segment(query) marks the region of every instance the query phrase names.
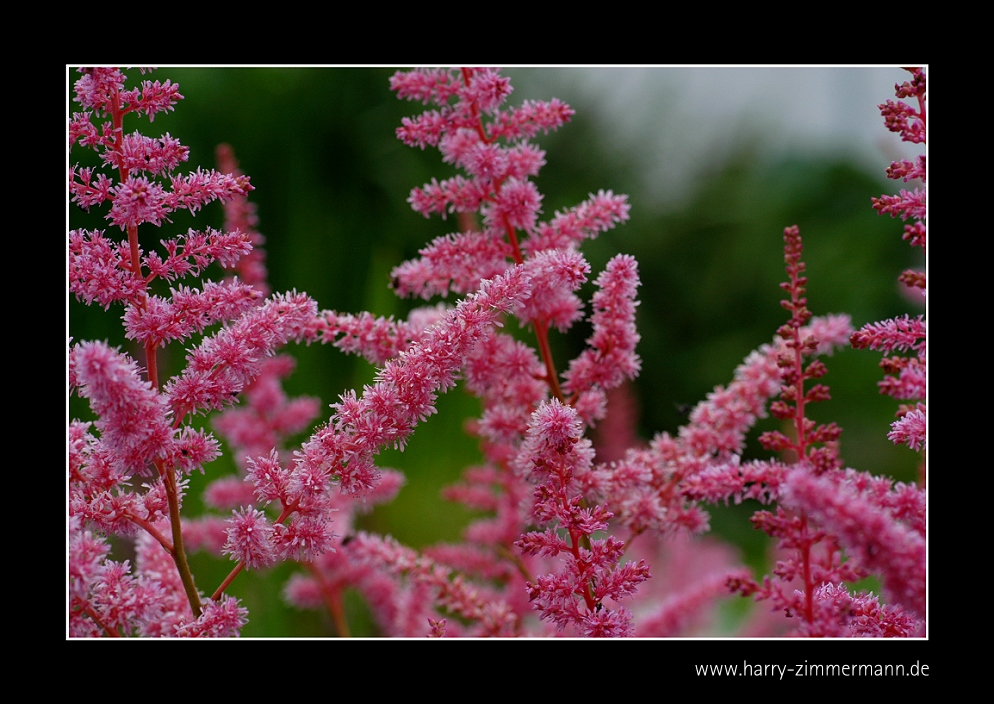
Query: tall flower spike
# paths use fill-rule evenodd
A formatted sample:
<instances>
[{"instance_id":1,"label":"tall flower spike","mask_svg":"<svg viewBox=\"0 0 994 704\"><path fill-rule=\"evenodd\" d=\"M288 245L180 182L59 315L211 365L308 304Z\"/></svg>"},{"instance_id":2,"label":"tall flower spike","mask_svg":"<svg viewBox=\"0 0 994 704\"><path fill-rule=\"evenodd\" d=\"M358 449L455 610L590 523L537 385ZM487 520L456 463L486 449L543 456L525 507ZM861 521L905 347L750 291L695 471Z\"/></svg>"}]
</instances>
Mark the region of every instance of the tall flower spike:
<instances>
[{"instance_id":1,"label":"tall flower spike","mask_svg":"<svg viewBox=\"0 0 994 704\"><path fill-rule=\"evenodd\" d=\"M802 242L797 225L784 229L784 251L788 281L780 285L790 295L780 303L791 313L790 320L778 330L786 348L778 363L782 370L783 386L780 399L771 404L771 415L791 424L792 437L778 431L768 431L759 438L765 449L781 452L787 450L794 452L799 462L810 462L818 473L840 467L836 443L842 431L835 423L816 424L807 417L806 406L810 403L824 401L830 398L828 386L817 382L805 389L805 382L818 379L828 372L826 366L817 359L805 365L805 359L816 353L822 343L805 325L811 318L811 312L807 309L805 263L801 260Z\"/></svg>"},{"instance_id":2,"label":"tall flower spike","mask_svg":"<svg viewBox=\"0 0 994 704\"><path fill-rule=\"evenodd\" d=\"M587 340L589 347L571 363L566 375L566 390L575 394L581 393L596 385L603 391L619 386L625 379L633 379L639 373L641 362L634 349L640 338L635 326L636 294L639 281L637 263L630 255L616 255L595 282L600 289L594 294L591 320L594 334Z\"/></svg>"},{"instance_id":3,"label":"tall flower spike","mask_svg":"<svg viewBox=\"0 0 994 704\"><path fill-rule=\"evenodd\" d=\"M913 319L905 316L877 323L868 324L852 336L852 347L884 350L888 354L896 350L910 350L915 356L892 356L882 359L881 366L888 376L880 384L881 393L912 402L901 406L888 438L918 451L925 446L927 421L926 398L926 322L923 315ZM892 163L887 172L889 179L920 180L922 186L909 192L903 188L897 196L886 195L873 199L873 206L878 212L914 222L904 227L904 237L912 246L926 248L926 162L923 154L913 162L904 160ZM902 141L918 144L926 144L926 75L923 68L909 68L913 79L894 87L898 98L915 100L915 105L890 100L879 106L888 129L901 135ZM910 270L901 274L900 280L909 286L924 291L926 287L925 272Z\"/></svg>"}]
</instances>

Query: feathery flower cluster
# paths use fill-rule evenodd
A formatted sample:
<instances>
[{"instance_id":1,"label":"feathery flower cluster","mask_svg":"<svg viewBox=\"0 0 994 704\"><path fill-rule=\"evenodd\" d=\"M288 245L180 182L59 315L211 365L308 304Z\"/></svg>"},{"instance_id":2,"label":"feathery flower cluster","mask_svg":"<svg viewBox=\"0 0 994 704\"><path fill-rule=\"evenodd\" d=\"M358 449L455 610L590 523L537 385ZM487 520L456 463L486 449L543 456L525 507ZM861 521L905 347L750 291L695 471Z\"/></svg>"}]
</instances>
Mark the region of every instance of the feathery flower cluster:
<instances>
[{"instance_id":1,"label":"feathery flower cluster","mask_svg":"<svg viewBox=\"0 0 994 704\"><path fill-rule=\"evenodd\" d=\"M173 436L168 409L164 399L144 380L140 378L137 364L131 359L99 342L81 343L72 349L70 360L70 379L81 395L88 399L95 414L100 418L95 424L101 433L101 445L126 473L144 471L153 460L165 452Z\"/></svg>"},{"instance_id":2,"label":"feathery flower cluster","mask_svg":"<svg viewBox=\"0 0 994 704\"><path fill-rule=\"evenodd\" d=\"M901 405L888 437L895 443L904 444L917 451L926 446L926 322L923 315L913 319L905 317L869 324L852 335L853 347L881 350L890 355L880 362L887 376L879 385L882 393L907 402ZM909 191L902 189L897 197L886 195L873 199L873 207L880 213L915 221L904 226L904 238L913 246L926 250L926 156L920 154L915 161L902 160L891 164L887 171L888 178L905 181L918 180L922 187ZM889 100L879 106L888 129L900 135L903 141L924 145L926 141L926 74L923 68L910 68L911 80L895 86L897 98L914 100L916 105ZM926 272L908 270L899 279L908 286L926 292ZM893 355L895 351L911 352L913 356Z\"/></svg>"},{"instance_id":3,"label":"feathery flower cluster","mask_svg":"<svg viewBox=\"0 0 994 704\"><path fill-rule=\"evenodd\" d=\"M170 282L202 274L211 264L232 268L252 250L253 236L239 231L195 230L160 241L161 250L142 251L138 228L161 227L177 209L195 213L213 200L230 201L252 190L246 176L199 169L185 176L174 172L188 157L188 150L168 134L156 139L124 132L124 118L170 111L181 96L174 84L144 81L139 88L127 89L120 69L82 69L75 100L87 109L70 117L69 146L97 151L102 168L71 166L69 173L69 199L85 209L108 207L106 219L125 233L118 241L101 230L74 230L69 233L69 291L85 304L122 305L125 337L138 343L144 352L144 369L128 355L100 342L79 342L69 349L69 387L88 402L97 421L70 423L69 513L72 520L86 522L76 533L86 545L89 525L118 536L149 535L172 563L165 567L158 561L152 578L141 561L133 573L128 564L107 562L88 573L102 575L102 581L77 590L78 600L69 606L73 633L176 635L225 635L239 632L246 611L228 596L203 603L186 559L180 513L187 474L212 462L220 454L218 442L201 428L185 424L189 415L228 406L261 372L264 361L280 346L301 336L305 324L317 313L315 303L302 294L279 294L263 301L263 291L235 280L172 288L168 296L154 295L149 287L156 278ZM105 594L123 591L126 585L157 584L181 600L157 598L161 609L138 624L108 616ZM164 383L158 378L158 349L203 335L201 343L188 349L185 369ZM137 472L153 475L154 480L136 491L129 478ZM254 565L269 560L264 545L249 553Z\"/></svg>"},{"instance_id":4,"label":"feathery flower cluster","mask_svg":"<svg viewBox=\"0 0 994 704\"><path fill-rule=\"evenodd\" d=\"M861 488L869 479L851 470L844 473L833 473L828 476L816 476L809 472L793 471L788 477L782 491L782 501L787 505L803 511L838 538L850 556L866 569L881 576L894 601L903 605L920 618L925 617L925 571L926 549L924 525L918 497L911 493L912 505L882 506L880 498L899 497L903 492L901 486L880 496L869 492L872 487ZM914 525L907 525L902 519L902 514L914 519Z\"/></svg>"},{"instance_id":5,"label":"feathery flower cluster","mask_svg":"<svg viewBox=\"0 0 994 704\"><path fill-rule=\"evenodd\" d=\"M636 259L627 255L618 255L611 260L595 282L599 289L592 298L593 313L590 318L594 333L587 341L589 347L570 363L569 369L564 373L564 390L572 395L572 401L580 410L593 409L586 412L585 417L589 423L605 416L606 392L637 376L642 362L634 350L640 338L635 326L636 293L639 282Z\"/></svg>"},{"instance_id":6,"label":"feathery flower cluster","mask_svg":"<svg viewBox=\"0 0 994 704\"><path fill-rule=\"evenodd\" d=\"M777 539L783 557L760 585L751 579L733 579L729 586L758 600L771 600L775 608L798 620L796 634L811 636L909 636L924 633L925 576L924 494L914 487L892 486L865 473L841 469L837 443L842 431L834 423L818 424L807 417L807 405L830 399L828 387L818 381L828 370L820 360L805 362L826 342L817 336L826 326L805 327L812 315L807 308L802 244L797 226L784 229L787 280L783 287L790 297L782 302L792 317L779 331L784 346L777 358L783 383L779 400L771 404L771 413L791 428L791 434L775 431L765 433L759 438L766 448L792 456L792 465L757 462L749 482L761 483L766 496L751 494L756 498L778 501L775 511L756 511L752 520L755 526ZM880 575L895 602L874 612L874 620L859 617L879 601L871 594L850 595L843 584L857 581L872 573ZM737 500L747 493L745 483L733 493Z\"/></svg>"},{"instance_id":7,"label":"feathery flower cluster","mask_svg":"<svg viewBox=\"0 0 994 704\"><path fill-rule=\"evenodd\" d=\"M674 437L665 432L659 434L646 449L631 449L612 469L614 480L610 490L619 517L634 535L683 529L698 534L709 529L709 517L700 502L715 503L751 499L766 503L774 500L785 466L779 462L741 461L746 449L746 437L757 421L767 415L767 404L780 393L783 381L780 361L786 349L782 341L762 346L748 356L735 371L734 379L726 388L718 387L691 411L689 421ZM848 316L827 316L813 319L800 332L804 338L822 340L815 352L825 354L843 345L851 332Z\"/></svg>"},{"instance_id":8,"label":"feathery flower cluster","mask_svg":"<svg viewBox=\"0 0 994 704\"><path fill-rule=\"evenodd\" d=\"M536 410L517 460L517 470L535 483L533 514L540 524L552 527L525 533L515 544L526 554L553 557L564 555L565 564L557 571L540 577L528 586L528 594L543 618L551 620L559 629L572 628L578 635L600 637L632 635L631 613L617 602L636 593L638 585L650 578L649 566L642 560L619 565L625 543L612 536L602 539L593 538L594 533L606 530L612 514L599 505L587 506L578 488L583 486L583 475L590 472L594 453L590 441L581 438L583 427L576 410L553 399ZM565 529L565 536L558 535L557 528Z\"/></svg>"},{"instance_id":9,"label":"feathery flower cluster","mask_svg":"<svg viewBox=\"0 0 994 704\"><path fill-rule=\"evenodd\" d=\"M478 291L463 300L437 324L428 329L420 341L383 366L374 385L366 386L361 397L352 392L343 395L329 424L315 434L303 445L296 461L297 467L328 476L334 474L340 478L342 490L360 495L376 487L378 473L372 457L385 447L402 447L418 422L435 413L434 403L438 392L450 389L464 360L487 329L499 323L500 314L512 311L529 292L529 282L523 270L519 268L484 283Z\"/></svg>"},{"instance_id":10,"label":"feathery flower cluster","mask_svg":"<svg viewBox=\"0 0 994 704\"><path fill-rule=\"evenodd\" d=\"M518 628L518 617L515 610L495 593L483 586L470 583L444 565L399 544L396 540L358 533L351 551L362 564L383 570L397 577L406 577L411 583L397 592L409 594L406 600L408 607L420 607L418 621L415 625L417 635L427 635L429 631L435 636L459 634L454 625L445 628L429 615L436 606L477 626L465 635L498 637L516 635Z\"/></svg>"}]
</instances>

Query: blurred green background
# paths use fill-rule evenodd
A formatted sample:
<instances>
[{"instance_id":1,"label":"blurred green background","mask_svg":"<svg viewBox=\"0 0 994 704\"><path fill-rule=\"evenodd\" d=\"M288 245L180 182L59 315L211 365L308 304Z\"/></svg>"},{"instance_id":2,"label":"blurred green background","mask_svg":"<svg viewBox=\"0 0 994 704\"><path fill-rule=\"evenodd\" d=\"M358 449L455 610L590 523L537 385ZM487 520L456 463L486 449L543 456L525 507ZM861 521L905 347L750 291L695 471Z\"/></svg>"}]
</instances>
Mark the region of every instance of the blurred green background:
<instances>
[{"instance_id":1,"label":"blurred green background","mask_svg":"<svg viewBox=\"0 0 994 704\"><path fill-rule=\"evenodd\" d=\"M902 296L896 278L904 268L925 264L900 238L901 223L873 212L869 198L901 188L882 176L896 148L873 106L893 96L890 88L863 105L886 146L867 155L866 139L844 107L830 124L832 144L777 141L784 109L771 101L769 114L751 104L738 116L666 115L681 102L680 83L667 82L664 68L635 80L628 92L597 90L620 83L625 71L590 78L582 69L508 69L515 89L510 102L558 97L577 110L573 121L555 134L537 138L548 162L537 179L546 218L603 188L630 195L631 221L583 247L596 275L613 253L628 252L638 259L643 283L638 321L644 370L634 386L641 413L638 434L645 440L662 430L676 432L687 407L730 380L732 371L752 349L771 340L785 317L781 300L783 227L797 223L804 238L812 312L849 312L855 325L922 310ZM190 148L189 168L215 166L214 149L220 142L231 144L244 172L252 179L273 291L306 290L322 308L403 317L419 301L399 300L388 287L390 271L434 238L456 230L456 219L424 219L405 202L412 188L456 173L435 151L407 148L394 135L402 117L421 113L422 105L399 100L388 90L390 68L161 68L149 77L177 82L184 97L173 113L157 116L153 124L134 119L125 126L153 136L168 132ZM457 539L469 515L437 495L480 455L461 425L479 406L459 388L440 399L439 413L418 429L405 453L383 452L381 465L403 469L409 481L396 502L367 516L365 525L415 546ZM919 456L885 439L897 402L877 394L879 353L845 350L828 361L833 400L811 409L814 418L843 426L842 455L848 466L905 480L917 479ZM372 379L374 371L366 362L323 346L289 348L299 366L286 385L289 394L319 396L325 405ZM326 635L334 632L325 616L262 605L277 594L291 568L283 567L273 575L241 575L232 590L250 608L251 620L243 635ZM106 339L124 346L119 309L85 308L69 297L69 330L74 339ZM716 510L712 526L758 560L764 545L747 522L754 507ZM193 218L180 216L159 231L143 230L143 247L192 227L221 226L221 208L215 204ZM590 328L583 323L552 342L560 369L581 350ZM230 567L206 556L194 556L201 589L211 588ZM87 214L70 205L69 227L103 228L103 212ZM857 69L832 76L835 87L867 79ZM166 351L165 370L180 370L181 350ZM88 418L88 408L71 398L69 416ZM712 74L679 75L697 89ZM94 163L78 146L69 156L70 162ZM233 471L225 457L210 472ZM350 618L362 621L362 607L357 602ZM903 72L894 68L890 84L904 80ZM721 84L715 84L715 106L721 105ZM756 432L776 426L767 420Z\"/></svg>"}]
</instances>

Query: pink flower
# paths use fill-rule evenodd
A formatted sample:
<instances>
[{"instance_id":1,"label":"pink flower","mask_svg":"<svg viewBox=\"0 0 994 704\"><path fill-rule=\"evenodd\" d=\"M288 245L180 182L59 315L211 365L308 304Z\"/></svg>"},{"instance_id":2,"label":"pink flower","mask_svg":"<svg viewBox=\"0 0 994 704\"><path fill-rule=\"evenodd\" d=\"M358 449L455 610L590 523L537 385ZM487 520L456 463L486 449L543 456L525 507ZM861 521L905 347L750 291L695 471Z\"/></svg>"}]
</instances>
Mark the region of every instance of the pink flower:
<instances>
[{"instance_id":1,"label":"pink flower","mask_svg":"<svg viewBox=\"0 0 994 704\"><path fill-rule=\"evenodd\" d=\"M915 356L891 356L880 363L888 375L880 385L881 392L900 399L924 401L926 396L926 322L923 316L913 319L905 316L867 325L852 335L852 345L857 348L880 349L889 354L895 351L911 351ZM889 101L879 106L888 129L901 135L903 141L919 144L926 143L926 74L922 68L909 68L913 79L894 87L898 98L916 98L917 106L911 106L902 101ZM873 199L873 207L880 213L917 221L904 227L904 238L913 246L926 247L927 194L923 186L910 191L902 189L897 196L885 195ZM919 450L926 445L925 404L919 402L916 407L903 406L899 412L902 417L894 423L888 437L894 442ZM925 155L921 155L915 162L894 162L887 171L888 178L908 180L916 177L924 184L926 177ZM926 286L926 273L908 270L898 278L907 285L924 290Z\"/></svg>"},{"instance_id":2,"label":"pink flower","mask_svg":"<svg viewBox=\"0 0 994 704\"><path fill-rule=\"evenodd\" d=\"M619 254L611 260L596 282L600 290L594 294L592 315L593 335L587 340L589 347L576 359L572 361L566 375L566 389L574 393L580 393L596 385L604 390L616 387L626 379L632 379L638 374L641 362L634 349L640 338L635 326L636 292L640 283L637 271L637 264L633 257Z\"/></svg>"},{"instance_id":3,"label":"pink flower","mask_svg":"<svg viewBox=\"0 0 994 704\"><path fill-rule=\"evenodd\" d=\"M447 235L436 239L428 246L419 251L420 258L406 262L392 270L393 286L398 295L415 295L427 299L437 295L446 296L450 290L459 294L471 293L479 287L481 281L503 273L510 265L511 249L505 240L486 234L474 232Z\"/></svg>"},{"instance_id":4,"label":"pink flower","mask_svg":"<svg viewBox=\"0 0 994 704\"><path fill-rule=\"evenodd\" d=\"M923 449L926 445L926 412L923 408L910 411L892 424L892 430L887 437L897 444L905 444L912 449L917 451Z\"/></svg>"},{"instance_id":5,"label":"pink flower","mask_svg":"<svg viewBox=\"0 0 994 704\"><path fill-rule=\"evenodd\" d=\"M559 569L527 583L528 597L543 619L548 619L560 629L570 629L582 635L597 637L618 637L632 634L631 613L615 603L635 593L637 586L650 577L649 567L643 560L619 564L626 545L612 535L602 540L591 537L597 532L606 530L612 514L600 505L584 506L584 497L579 492L590 469L593 454L589 441L581 438L583 427L576 410L553 399L535 411L516 463L518 470L536 484L532 514L538 526L551 525L548 530L525 532L514 544L526 554L561 557ZM559 536L557 529L565 530L564 538Z\"/></svg>"},{"instance_id":6,"label":"pink flower","mask_svg":"<svg viewBox=\"0 0 994 704\"><path fill-rule=\"evenodd\" d=\"M784 505L803 510L840 539L851 555L867 568L881 575L889 593L901 604L924 618L926 611L926 544L924 536L893 518L889 512L850 487L847 482L840 482L829 477L817 477L804 470L794 470L789 475L781 496Z\"/></svg>"},{"instance_id":7,"label":"pink flower","mask_svg":"<svg viewBox=\"0 0 994 704\"><path fill-rule=\"evenodd\" d=\"M229 637L238 636L241 629L247 621L248 610L240 606L237 599L224 594L218 602L209 600L205 602L201 616L194 621L184 625L178 629L175 635L179 637Z\"/></svg>"},{"instance_id":8,"label":"pink flower","mask_svg":"<svg viewBox=\"0 0 994 704\"><path fill-rule=\"evenodd\" d=\"M216 323L230 321L254 307L259 299L257 290L237 282L223 283L206 282L203 292L185 287L171 290L169 299L153 296L147 297L141 306L128 305L124 318L126 337L154 347L164 346L170 342L190 337Z\"/></svg>"},{"instance_id":9,"label":"pink flower","mask_svg":"<svg viewBox=\"0 0 994 704\"><path fill-rule=\"evenodd\" d=\"M518 626L518 618L511 607L484 586L478 586L457 575L453 576L451 570L427 557L401 545L390 537L383 538L360 532L348 546L363 563L384 566L396 578L406 577L427 591L412 589L413 594L432 603L476 625L475 632L485 636L505 636L514 634Z\"/></svg>"},{"instance_id":10,"label":"pink flower","mask_svg":"<svg viewBox=\"0 0 994 704\"><path fill-rule=\"evenodd\" d=\"M83 342L74 348L72 370L79 388L80 395L88 399L93 410L99 417L95 424L100 431L103 444L114 453L118 461L129 472L145 471L152 461L166 452L174 439L165 399L153 390L147 381L141 379L137 365L133 360L100 342Z\"/></svg>"},{"instance_id":11,"label":"pink flower","mask_svg":"<svg viewBox=\"0 0 994 704\"><path fill-rule=\"evenodd\" d=\"M298 454L297 464L316 472L341 476L342 491L360 494L372 489L378 478L371 459L384 446L402 447L416 424L435 412L434 401L437 393L453 387L456 374L475 345L489 328L499 323L500 314L514 309L528 291L528 281L519 267L502 276L484 282L479 291L463 300L437 324L428 330L421 340L384 366L373 385L365 387L362 398L350 393L343 396L329 425L315 433Z\"/></svg>"},{"instance_id":12,"label":"pink flower","mask_svg":"<svg viewBox=\"0 0 994 704\"><path fill-rule=\"evenodd\" d=\"M108 219L123 230L144 223L150 223L159 227L170 211L166 203L166 193L162 185L143 176L131 176L112 191L113 204Z\"/></svg>"},{"instance_id":13,"label":"pink flower","mask_svg":"<svg viewBox=\"0 0 994 704\"><path fill-rule=\"evenodd\" d=\"M105 237L102 231L73 230L69 234L69 290L81 301L89 305L95 302L107 309L113 303L135 300L143 294L146 285L143 279L135 274L128 264L129 256L127 242L116 243Z\"/></svg>"},{"instance_id":14,"label":"pink flower","mask_svg":"<svg viewBox=\"0 0 994 704\"><path fill-rule=\"evenodd\" d=\"M630 206L625 195L614 195L612 191L601 190L595 195L591 193L589 199L578 205L565 211L559 212L548 222L539 224L536 231L523 245L524 251L535 252L545 249L561 249L574 245L578 246L585 239L592 239L604 232L629 219Z\"/></svg>"},{"instance_id":15,"label":"pink flower","mask_svg":"<svg viewBox=\"0 0 994 704\"><path fill-rule=\"evenodd\" d=\"M273 543L274 529L262 512L249 507L235 512L229 521L228 538L222 552L231 556L232 560L243 563L250 568L262 568L271 565L276 557Z\"/></svg>"},{"instance_id":16,"label":"pink flower","mask_svg":"<svg viewBox=\"0 0 994 704\"><path fill-rule=\"evenodd\" d=\"M537 188L532 182L513 178L505 181L493 203L485 204L482 210L485 224L490 228L497 230L507 227L511 227L529 232L533 229L540 211L542 197Z\"/></svg>"},{"instance_id":17,"label":"pink flower","mask_svg":"<svg viewBox=\"0 0 994 704\"><path fill-rule=\"evenodd\" d=\"M128 172L147 172L151 174L163 174L173 171L181 163L187 161L189 150L167 133L158 139L148 138L136 132L123 137L117 149L105 151L102 156L105 165L109 165Z\"/></svg>"},{"instance_id":18,"label":"pink flower","mask_svg":"<svg viewBox=\"0 0 994 704\"><path fill-rule=\"evenodd\" d=\"M261 306L248 310L233 324L208 338L187 354L187 369L179 376L168 383L165 390L174 412L180 417L189 413L220 408L233 402L233 398L258 375L263 359L290 340L299 338L305 325L316 313L316 305L307 295L292 293L275 295Z\"/></svg>"}]
</instances>

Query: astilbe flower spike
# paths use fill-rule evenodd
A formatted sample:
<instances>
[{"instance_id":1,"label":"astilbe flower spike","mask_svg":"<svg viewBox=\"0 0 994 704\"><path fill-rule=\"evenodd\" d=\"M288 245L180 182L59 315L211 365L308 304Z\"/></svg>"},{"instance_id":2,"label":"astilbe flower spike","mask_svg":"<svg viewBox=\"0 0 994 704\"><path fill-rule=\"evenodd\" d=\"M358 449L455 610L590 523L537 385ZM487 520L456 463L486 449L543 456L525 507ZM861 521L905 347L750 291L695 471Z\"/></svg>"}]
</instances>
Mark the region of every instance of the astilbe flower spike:
<instances>
[{"instance_id":1,"label":"astilbe flower spike","mask_svg":"<svg viewBox=\"0 0 994 704\"><path fill-rule=\"evenodd\" d=\"M594 311L590 318L594 334L587 340L589 347L573 360L564 376L565 380L564 390L571 394L579 407L589 406L591 402L583 397L595 396L594 411L587 416L588 423L602 416L605 392L618 386L624 381L634 379L639 373L641 361L635 350L640 337L635 327L636 291L640 283L636 259L627 255L618 255L611 260L596 282L599 289L594 295L592 303Z\"/></svg>"},{"instance_id":2,"label":"astilbe flower spike","mask_svg":"<svg viewBox=\"0 0 994 704\"><path fill-rule=\"evenodd\" d=\"M224 204L226 230L243 234L250 245L241 256L227 262L221 261L222 266L234 269L238 278L258 291L264 296L269 295L268 272L265 262L265 251L262 246L265 242L265 237L256 229L259 221L254 203L245 194L227 200ZM219 171L237 178L244 178L234 154L234 150L227 144L217 146L216 155Z\"/></svg>"},{"instance_id":3,"label":"astilbe flower spike","mask_svg":"<svg viewBox=\"0 0 994 704\"><path fill-rule=\"evenodd\" d=\"M764 503L774 501L786 467L780 462L743 461L748 433L758 420L767 416L767 404L779 394L783 381L779 362L787 349L781 338L752 352L735 371L733 381L726 387L717 387L691 411L688 422L674 436L664 432L657 435L647 448L630 448L621 459L597 471L610 477L603 482L601 491L618 520L634 534L681 532L701 533L709 528L709 517L702 504L754 499ZM801 330L802 337L821 340L813 352L826 355L845 344L851 332L848 316L827 316L812 319Z\"/></svg>"},{"instance_id":4,"label":"astilbe flower spike","mask_svg":"<svg viewBox=\"0 0 994 704\"><path fill-rule=\"evenodd\" d=\"M179 417L191 413L222 408L233 400L258 373L261 362L276 349L290 341L301 337L305 325L316 313L316 303L304 294L293 292L287 294L276 294L262 305L246 311L234 324L207 338L187 355L187 370L166 385L165 391L175 414Z\"/></svg>"},{"instance_id":5,"label":"astilbe flower spike","mask_svg":"<svg viewBox=\"0 0 994 704\"><path fill-rule=\"evenodd\" d=\"M411 595L420 597L411 601L420 605L419 613L431 613L424 608L434 603L449 613L455 614L477 626L473 634L489 636L503 636L515 634L518 626L517 619L513 609L486 589L468 583L443 565L433 560L399 544L396 540L358 533L350 547L358 559L368 564L384 566L396 577L405 577L414 582ZM416 624L421 630L419 635L426 635L431 617L426 616ZM420 593L422 588L427 589L427 593Z\"/></svg>"},{"instance_id":6,"label":"astilbe flower spike","mask_svg":"<svg viewBox=\"0 0 994 704\"><path fill-rule=\"evenodd\" d=\"M781 399L771 405L771 413L790 427L791 435L777 431L765 432L760 439L765 448L787 454L794 462L791 471L819 475L838 471L840 464L836 445L841 432L834 424L817 425L807 417L807 405L829 399L828 386L818 383L806 388L807 382L822 378L828 369L818 360L805 364L821 342L804 328L812 316L807 307L805 265L802 259L802 242L798 228L794 226L784 229L784 256L788 280L780 286L789 294L781 303L791 316L778 332L785 346L777 361L782 377ZM816 636L817 588L822 583L856 579L858 574L842 563L838 556L840 549L833 536L814 525L804 511L788 512L781 504L774 512L757 510L752 520L756 527L777 538L786 558L774 567L775 580L766 576L761 587L750 580L734 582L732 586L746 595L752 594L758 599L772 599L775 607L800 620L801 628ZM774 483L767 483L770 499L779 499L787 476L781 472ZM796 579L799 584L795 589L792 585Z\"/></svg>"},{"instance_id":7,"label":"astilbe flower spike","mask_svg":"<svg viewBox=\"0 0 994 704\"><path fill-rule=\"evenodd\" d=\"M524 552L531 555L562 556L565 564L557 571L541 576L527 586L529 597L544 619L549 619L560 629L568 629L580 635L599 637L627 636L632 634L631 613L618 602L635 593L639 584L650 578L649 566L643 561L620 564L625 544L611 536L604 539L591 538L595 532L605 530L612 513L597 505L587 507L577 490L580 475L589 471L593 453L589 440L581 439L582 424L574 409L554 399L536 409L518 460L518 470L535 483L533 514L539 526L550 525L553 529L525 533L515 544ZM556 527L565 529L564 538L555 531Z\"/></svg>"},{"instance_id":8,"label":"astilbe flower spike","mask_svg":"<svg viewBox=\"0 0 994 704\"><path fill-rule=\"evenodd\" d=\"M839 538L850 556L867 569L882 576L885 586L895 601L920 618L925 617L925 574L926 546L924 534L894 517L893 511L879 505L872 494L866 496L854 486L853 478L846 476L815 476L805 471L793 471L789 475L781 492L783 504L802 510Z\"/></svg>"},{"instance_id":9,"label":"astilbe flower spike","mask_svg":"<svg viewBox=\"0 0 994 704\"><path fill-rule=\"evenodd\" d=\"M88 637L102 635L113 636L143 634L145 625L163 617L162 604L166 591L160 583L142 574L133 575L129 563L107 560L111 547L102 537L82 528L80 516L72 516L69 522L69 632L71 636Z\"/></svg>"},{"instance_id":10,"label":"astilbe flower spike","mask_svg":"<svg viewBox=\"0 0 994 704\"><path fill-rule=\"evenodd\" d=\"M883 359L880 365L888 376L880 384L881 393L910 402L901 405L888 437L895 443L904 444L917 451L922 450L926 444L927 413L926 404L926 322L923 315L914 319L905 316L867 325L852 335L852 347L883 350L887 354L897 351L911 351L913 356L892 355ZM905 226L903 238L915 247L926 248L926 158L921 154L914 163L904 160L893 163L887 170L888 179L919 180L923 186L910 191L902 189L899 195L873 198L873 206L878 212L914 222ZM900 135L903 142L926 144L926 74L923 68L909 68L912 79L894 87L899 101L889 100L879 106L889 130ZM914 289L921 289L923 295L926 287L926 276L924 272L909 270L900 275L900 280ZM910 105L902 100L911 98L915 104Z\"/></svg>"},{"instance_id":11,"label":"astilbe flower spike","mask_svg":"<svg viewBox=\"0 0 994 704\"><path fill-rule=\"evenodd\" d=\"M150 536L171 562L176 573L158 583L175 585L186 598L186 610L174 603L154 618L171 626L154 629L157 635L234 633L244 621L244 610L228 599L203 606L185 555L181 510L186 474L211 462L219 453L218 443L203 430L184 424L190 414L228 405L260 372L260 364L280 346L298 337L317 309L312 300L296 293L278 295L264 301L262 291L237 280L171 288L168 296L152 295L150 286L157 278L169 282L201 274L214 263L231 268L252 250L252 233L188 230L185 235L160 239L161 249L145 251L139 243L139 227L161 227L178 209L195 213L213 200L228 202L252 190L245 175L198 169L186 175L175 173L190 152L168 133L156 139L124 131L125 118L170 110L181 97L174 84L144 81L138 89L126 89L126 77L118 69L82 69L75 98L87 110L70 116L70 146L97 151L102 168L71 166L69 173L69 199L87 210L107 206L106 219L125 233L125 239L116 242L102 231L74 230L69 233L69 289L81 303L124 306L124 335L143 347L145 368L104 343L80 342L70 350L69 386L88 402L97 419L93 424L71 423L70 514L113 534ZM158 349L206 333L204 340L188 352L186 370L162 385L159 378ZM128 629L90 608L77 610L76 614L94 621L104 633ZM111 575L128 575L127 565L104 570L105 584L94 587L97 593L109 593ZM155 480L135 491L128 478L137 471L153 475ZM117 591L143 583L140 575L116 580ZM257 564L268 559L262 547L250 555ZM219 324L221 330L209 335L208 329Z\"/></svg>"},{"instance_id":12,"label":"astilbe flower spike","mask_svg":"<svg viewBox=\"0 0 994 704\"><path fill-rule=\"evenodd\" d=\"M786 454L792 463L756 462L737 471L739 482L726 485L736 499L747 496L778 504L775 511L759 510L752 519L755 526L776 538L783 557L760 584L750 578L729 580L730 588L760 600L771 600L776 608L799 620L794 633L811 636L909 636L924 630L924 501L917 491L874 479L868 474L842 469L836 445L841 432L834 424L816 424L807 417L807 405L829 399L828 388L819 382L807 387L806 382L820 379L827 371L822 363L805 361L821 347L819 330L828 330L825 326L804 326L810 320L799 231L794 226L784 231L788 299L782 303L792 317L779 331L784 345L777 359L783 383L780 400L771 405L773 414L791 427L790 435L775 430L760 437L765 447ZM871 573L880 574L895 602L881 608L877 599L869 594L850 595L842 584L859 580ZM721 471L701 482L699 478L691 495L721 498ZM870 628L865 615L871 611L877 619Z\"/></svg>"}]
</instances>

